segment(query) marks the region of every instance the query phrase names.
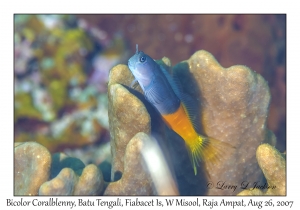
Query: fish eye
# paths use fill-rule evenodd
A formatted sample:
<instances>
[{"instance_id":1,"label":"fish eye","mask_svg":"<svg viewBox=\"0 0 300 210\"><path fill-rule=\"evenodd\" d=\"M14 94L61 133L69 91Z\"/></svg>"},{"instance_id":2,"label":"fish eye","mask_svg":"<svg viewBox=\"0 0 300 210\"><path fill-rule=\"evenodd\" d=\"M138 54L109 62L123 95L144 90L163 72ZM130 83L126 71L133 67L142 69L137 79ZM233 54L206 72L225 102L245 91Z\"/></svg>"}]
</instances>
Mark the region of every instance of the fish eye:
<instances>
[{"instance_id":1,"label":"fish eye","mask_svg":"<svg viewBox=\"0 0 300 210\"><path fill-rule=\"evenodd\" d=\"M142 63L146 61L146 57L145 56L141 56L143 57L140 57L140 62L142 62Z\"/></svg>"}]
</instances>

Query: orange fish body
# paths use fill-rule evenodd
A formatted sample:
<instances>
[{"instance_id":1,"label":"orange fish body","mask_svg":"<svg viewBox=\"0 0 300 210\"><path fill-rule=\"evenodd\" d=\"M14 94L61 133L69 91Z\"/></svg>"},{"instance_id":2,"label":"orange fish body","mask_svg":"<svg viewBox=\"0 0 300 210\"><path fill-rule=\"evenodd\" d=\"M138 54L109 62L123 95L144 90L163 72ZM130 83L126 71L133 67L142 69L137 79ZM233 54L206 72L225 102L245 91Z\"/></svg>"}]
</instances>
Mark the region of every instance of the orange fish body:
<instances>
[{"instance_id":1,"label":"orange fish body","mask_svg":"<svg viewBox=\"0 0 300 210\"><path fill-rule=\"evenodd\" d=\"M178 134L183 138L188 145L193 145L195 140L197 140L198 136L199 136L196 132L187 114L183 104L181 103L179 107L174 113L162 115L163 118L167 125Z\"/></svg>"}]
</instances>

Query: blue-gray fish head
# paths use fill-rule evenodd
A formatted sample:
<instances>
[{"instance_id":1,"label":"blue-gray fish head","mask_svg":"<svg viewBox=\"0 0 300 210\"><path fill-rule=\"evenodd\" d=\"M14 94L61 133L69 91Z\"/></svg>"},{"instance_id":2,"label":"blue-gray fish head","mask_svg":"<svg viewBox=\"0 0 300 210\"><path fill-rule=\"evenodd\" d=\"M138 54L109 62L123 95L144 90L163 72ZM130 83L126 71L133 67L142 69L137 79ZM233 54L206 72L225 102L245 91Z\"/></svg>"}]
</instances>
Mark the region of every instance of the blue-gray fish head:
<instances>
[{"instance_id":1,"label":"blue-gray fish head","mask_svg":"<svg viewBox=\"0 0 300 210\"><path fill-rule=\"evenodd\" d=\"M143 52L137 50L137 51L128 61L128 66L135 78L139 83L142 88L143 89L149 85L150 85L155 75L155 74L159 67L157 63L149 56Z\"/></svg>"}]
</instances>

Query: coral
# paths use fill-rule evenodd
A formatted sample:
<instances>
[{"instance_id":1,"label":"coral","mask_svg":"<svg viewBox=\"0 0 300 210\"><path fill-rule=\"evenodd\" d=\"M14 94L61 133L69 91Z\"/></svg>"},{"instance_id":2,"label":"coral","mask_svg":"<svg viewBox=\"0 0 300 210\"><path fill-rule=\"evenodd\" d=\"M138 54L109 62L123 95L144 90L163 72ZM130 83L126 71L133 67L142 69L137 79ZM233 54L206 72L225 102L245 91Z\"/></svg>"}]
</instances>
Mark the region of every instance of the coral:
<instances>
[{"instance_id":1,"label":"coral","mask_svg":"<svg viewBox=\"0 0 300 210\"><path fill-rule=\"evenodd\" d=\"M107 98L105 94L98 91L88 79L92 68L89 64L93 58L95 53L99 53L99 49L94 46L98 45L88 32L76 26L76 18L71 15L60 15L56 16L46 15L18 15L15 20L15 26L16 32L15 36L17 65L15 71L15 104L14 108L15 112L14 120L15 124L15 142L35 141L43 145L52 152L60 152L67 148L81 148L82 146L89 145L102 140L108 127L107 106ZM106 81L102 81L102 86L106 85ZM119 60L115 58L115 63Z\"/></svg>"},{"instance_id":2,"label":"coral","mask_svg":"<svg viewBox=\"0 0 300 210\"><path fill-rule=\"evenodd\" d=\"M34 142L27 142L25 143L15 143L14 154L14 164L15 168L14 173L14 185L15 189L14 194L17 195L38 195L38 190L41 184L48 180L50 174L51 156L49 152L46 148L39 144Z\"/></svg>"},{"instance_id":3,"label":"coral","mask_svg":"<svg viewBox=\"0 0 300 210\"><path fill-rule=\"evenodd\" d=\"M53 163L51 167L51 180L46 182L41 185L39 191L39 195L99 195L103 193L104 187L104 182L102 173L95 164L90 164L86 166L78 159L76 158L69 157L62 153L57 153L52 156L53 160Z\"/></svg>"},{"instance_id":4,"label":"coral","mask_svg":"<svg viewBox=\"0 0 300 210\"><path fill-rule=\"evenodd\" d=\"M151 128L150 121L150 117L145 107L141 101L129 92L126 88L119 84L115 84L118 82L123 83L123 82L118 81L124 78L129 81L133 78L128 71L127 67L124 65L119 65L111 70L110 75L110 80L108 86L108 106L109 120L111 140L112 162L112 167L111 180L114 181L117 179L115 174L124 172L124 158L126 146L130 140L136 133L140 132L149 133Z\"/></svg>"},{"instance_id":5,"label":"coral","mask_svg":"<svg viewBox=\"0 0 300 210\"><path fill-rule=\"evenodd\" d=\"M214 187L220 187L217 183L221 180L230 185L241 183L246 180L250 182L260 181L262 176L261 172L255 158L255 152L257 147L264 141L270 141L273 137L272 133L266 127L266 121L268 114L268 108L270 100L270 95L269 88L263 77L244 66L233 66L226 69L221 66L210 53L203 50L197 52L188 60L180 63L173 68L175 73L181 78L181 83L185 92L197 100L199 105L199 109L198 115L202 115L202 125L204 133L208 136L221 140L230 144L236 148L231 151L224 151L224 154L229 153L229 158L224 160L221 164L209 169L210 179L216 186ZM229 189L222 190L215 188L211 188L208 193L209 195L222 194L237 194Z\"/></svg>"},{"instance_id":6,"label":"coral","mask_svg":"<svg viewBox=\"0 0 300 210\"><path fill-rule=\"evenodd\" d=\"M286 161L285 156L284 156L277 150L272 146L268 144L263 144L258 147L256 154L259 166L260 166L270 186L276 186L275 190L271 188L267 190L266 195L286 195Z\"/></svg>"},{"instance_id":7,"label":"coral","mask_svg":"<svg viewBox=\"0 0 300 210\"><path fill-rule=\"evenodd\" d=\"M123 159L122 178L116 182L104 183L102 172L93 163L86 166L78 159L76 158L69 157L62 153L57 153L52 156L53 161L51 167L51 173L50 180L43 183L39 189L39 195L102 195L104 192L104 195L153 195L152 181L148 172L145 168L142 160L141 151L146 142L149 138L147 134L141 132L138 133L125 145L126 149Z\"/></svg>"},{"instance_id":8,"label":"coral","mask_svg":"<svg viewBox=\"0 0 300 210\"><path fill-rule=\"evenodd\" d=\"M242 191L237 195L286 195L286 163L285 156L282 154L272 146L268 144L263 144L258 147L256 154L257 159L258 163L264 174L268 184L258 183L261 188L256 188Z\"/></svg>"},{"instance_id":9,"label":"coral","mask_svg":"<svg viewBox=\"0 0 300 210\"><path fill-rule=\"evenodd\" d=\"M39 195L72 195L74 188L75 185L77 181L77 178L74 171L72 169L68 168L63 168L65 169L62 169L58 175L58 176L53 179L42 184L39 189Z\"/></svg>"},{"instance_id":10,"label":"coral","mask_svg":"<svg viewBox=\"0 0 300 210\"><path fill-rule=\"evenodd\" d=\"M254 182L262 180L263 176L255 157L256 148L263 142L275 143L275 138L273 133L267 129L266 122L270 97L269 89L264 79L258 74L243 66L233 66L227 69L223 68L210 53L202 50L197 52L188 60L180 63L173 67L173 73L178 77L184 91L193 98L197 106L196 116L201 116L202 127L197 128L204 134L232 145L234 149L223 148L222 161L212 168L201 168L202 174L194 175L191 164L182 139L168 128L163 131L151 126L151 132L156 134L165 145L165 153L172 161L168 163L174 171L178 186L181 195L235 195L242 189L232 190L227 187L231 185L238 185L244 181ZM137 91L128 88L133 78L126 66L120 64L111 70L109 88L109 113L111 130L113 162L117 159L122 159L122 155L116 159L115 150L120 154L124 153L114 146L122 139L121 133L124 137L130 132L130 138L143 123L140 119L148 118L148 112L151 117L151 125L154 125L153 121L160 123L159 117L156 112L150 109L149 104L140 95L140 87L136 87ZM120 101L121 112L116 109L114 100ZM166 67L170 65L167 59L164 59ZM207 188L208 181L215 186ZM140 103L145 103L146 110ZM125 86L113 84L116 82ZM224 184L221 190L220 182ZM121 120L126 123L119 124ZM204 175L207 170L208 176ZM118 169L123 172L122 167ZM130 116L131 121L127 120ZM126 86L130 92L125 89ZM134 106L131 104L140 104Z\"/></svg>"},{"instance_id":11,"label":"coral","mask_svg":"<svg viewBox=\"0 0 300 210\"><path fill-rule=\"evenodd\" d=\"M15 183L15 195L98 195L103 194L104 187L104 182L102 172L93 163L86 166L78 159L69 157L62 153L57 153L52 155L52 159L48 150L43 146L34 142L27 142L25 143L15 143L15 173L14 177ZM46 180L50 179L50 181Z\"/></svg>"},{"instance_id":12,"label":"coral","mask_svg":"<svg viewBox=\"0 0 300 210\"><path fill-rule=\"evenodd\" d=\"M88 164L84 169L81 176L79 178L78 182L75 186L74 193L74 195L99 195L103 193L104 187L104 182L102 173L98 168L97 166L93 164Z\"/></svg>"},{"instance_id":13,"label":"coral","mask_svg":"<svg viewBox=\"0 0 300 210\"><path fill-rule=\"evenodd\" d=\"M124 167L122 171L122 177L119 181L109 183L105 191L104 195L153 195L152 185L152 181L150 177L149 172L145 170L142 164L143 163L141 153L142 148L145 144L145 142L149 138L147 134L139 132L129 141L126 147L126 152L124 158Z\"/></svg>"}]
</instances>

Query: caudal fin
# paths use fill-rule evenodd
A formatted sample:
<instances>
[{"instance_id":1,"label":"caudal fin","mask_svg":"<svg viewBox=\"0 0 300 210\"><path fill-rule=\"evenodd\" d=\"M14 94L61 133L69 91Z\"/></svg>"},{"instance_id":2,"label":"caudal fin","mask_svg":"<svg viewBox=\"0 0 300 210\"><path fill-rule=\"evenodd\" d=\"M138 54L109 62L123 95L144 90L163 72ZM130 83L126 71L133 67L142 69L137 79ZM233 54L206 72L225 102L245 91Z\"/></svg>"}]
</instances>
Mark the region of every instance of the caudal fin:
<instances>
[{"instance_id":1,"label":"caudal fin","mask_svg":"<svg viewBox=\"0 0 300 210\"><path fill-rule=\"evenodd\" d=\"M187 145L190 156L192 163L195 175L197 174L197 165L199 165L199 162L204 161L205 165L206 164L207 168L211 168L216 165L220 163L221 160L225 158L225 154L229 152L228 149L233 149L234 147L227 143L217 140L216 139L199 135L197 140L192 143L193 144Z\"/></svg>"}]
</instances>

